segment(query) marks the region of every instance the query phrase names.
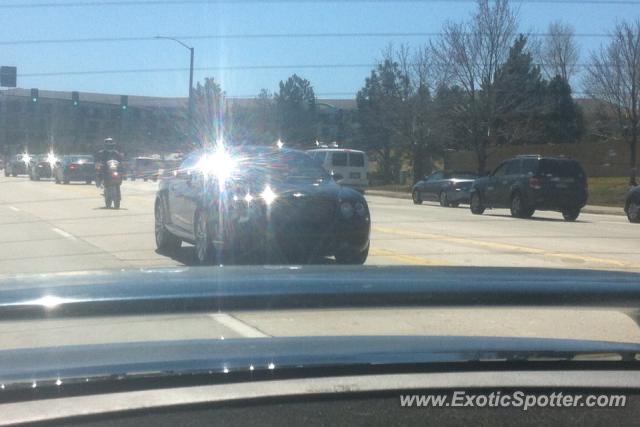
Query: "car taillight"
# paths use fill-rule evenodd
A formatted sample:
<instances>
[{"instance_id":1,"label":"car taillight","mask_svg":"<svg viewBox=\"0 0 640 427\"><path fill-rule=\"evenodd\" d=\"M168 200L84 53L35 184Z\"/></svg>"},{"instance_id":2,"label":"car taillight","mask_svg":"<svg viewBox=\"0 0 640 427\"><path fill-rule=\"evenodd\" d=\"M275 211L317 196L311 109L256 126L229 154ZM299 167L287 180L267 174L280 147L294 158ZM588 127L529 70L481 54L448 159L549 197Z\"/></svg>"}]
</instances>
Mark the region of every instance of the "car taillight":
<instances>
[{"instance_id":1,"label":"car taillight","mask_svg":"<svg viewBox=\"0 0 640 427\"><path fill-rule=\"evenodd\" d=\"M112 174L113 177L116 177L120 174L116 171L113 171Z\"/></svg>"},{"instance_id":2,"label":"car taillight","mask_svg":"<svg viewBox=\"0 0 640 427\"><path fill-rule=\"evenodd\" d=\"M73 169L72 170L77 168L77 165L73 164L72 163L69 167L69 169Z\"/></svg>"},{"instance_id":3,"label":"car taillight","mask_svg":"<svg viewBox=\"0 0 640 427\"><path fill-rule=\"evenodd\" d=\"M541 185L540 180L536 177L530 177L529 180L529 184L530 188L535 189L540 189L541 187Z\"/></svg>"}]
</instances>

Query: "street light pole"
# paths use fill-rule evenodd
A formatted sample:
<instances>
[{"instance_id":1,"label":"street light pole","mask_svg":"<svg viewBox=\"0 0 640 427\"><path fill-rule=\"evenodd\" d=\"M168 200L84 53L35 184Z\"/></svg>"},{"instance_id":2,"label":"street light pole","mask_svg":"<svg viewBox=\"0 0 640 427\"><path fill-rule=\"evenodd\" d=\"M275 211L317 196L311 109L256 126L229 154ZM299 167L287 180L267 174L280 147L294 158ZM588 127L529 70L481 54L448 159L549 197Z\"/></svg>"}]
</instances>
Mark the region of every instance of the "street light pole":
<instances>
[{"instance_id":1,"label":"street light pole","mask_svg":"<svg viewBox=\"0 0 640 427\"><path fill-rule=\"evenodd\" d=\"M194 58L194 48L190 47L190 64L189 85L189 89L188 110L189 124L189 128L192 129L193 123L193 80Z\"/></svg>"},{"instance_id":2,"label":"street light pole","mask_svg":"<svg viewBox=\"0 0 640 427\"><path fill-rule=\"evenodd\" d=\"M194 48L175 38L163 36L156 36L153 38L158 39L171 40L176 42L186 48L190 51L190 65L189 80L188 103L188 125L189 129L188 134L191 135L193 128L193 82L194 60Z\"/></svg>"}]
</instances>

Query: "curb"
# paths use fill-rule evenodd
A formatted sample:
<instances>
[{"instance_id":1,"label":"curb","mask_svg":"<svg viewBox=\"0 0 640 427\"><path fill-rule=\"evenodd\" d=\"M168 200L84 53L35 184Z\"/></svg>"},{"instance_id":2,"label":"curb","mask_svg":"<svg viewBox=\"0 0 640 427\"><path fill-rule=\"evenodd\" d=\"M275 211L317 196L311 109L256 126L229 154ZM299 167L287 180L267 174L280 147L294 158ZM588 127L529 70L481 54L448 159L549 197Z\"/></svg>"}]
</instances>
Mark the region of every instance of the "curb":
<instances>
[{"instance_id":1,"label":"curb","mask_svg":"<svg viewBox=\"0 0 640 427\"><path fill-rule=\"evenodd\" d=\"M583 213L595 214L610 215L626 216L623 208L619 208L604 206L592 205L588 205L583 207L581 211ZM399 199L411 200L411 194L407 193L399 192L388 191L374 190L366 190L365 195L384 197Z\"/></svg>"}]
</instances>

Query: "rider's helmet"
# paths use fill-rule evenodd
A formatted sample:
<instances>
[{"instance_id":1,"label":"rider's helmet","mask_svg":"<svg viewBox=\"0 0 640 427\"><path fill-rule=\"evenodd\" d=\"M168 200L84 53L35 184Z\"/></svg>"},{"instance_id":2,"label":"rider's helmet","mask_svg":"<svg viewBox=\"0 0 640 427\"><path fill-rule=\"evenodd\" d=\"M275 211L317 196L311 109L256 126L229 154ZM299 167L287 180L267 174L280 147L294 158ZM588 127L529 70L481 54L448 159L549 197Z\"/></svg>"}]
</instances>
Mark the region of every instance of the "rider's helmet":
<instances>
[{"instance_id":1,"label":"rider's helmet","mask_svg":"<svg viewBox=\"0 0 640 427\"><path fill-rule=\"evenodd\" d=\"M109 138L105 138L104 143L104 148L110 150L116 149L115 148L116 144L115 143L113 139L114 138L107 137Z\"/></svg>"}]
</instances>

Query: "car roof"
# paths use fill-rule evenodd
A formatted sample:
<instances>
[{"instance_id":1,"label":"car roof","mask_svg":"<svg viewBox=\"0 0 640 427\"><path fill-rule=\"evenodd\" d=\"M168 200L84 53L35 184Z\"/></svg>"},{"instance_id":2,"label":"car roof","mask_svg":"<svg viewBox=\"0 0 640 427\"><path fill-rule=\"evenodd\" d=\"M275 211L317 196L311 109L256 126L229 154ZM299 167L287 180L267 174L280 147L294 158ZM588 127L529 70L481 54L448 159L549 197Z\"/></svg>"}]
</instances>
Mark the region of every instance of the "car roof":
<instances>
[{"instance_id":1,"label":"car roof","mask_svg":"<svg viewBox=\"0 0 640 427\"><path fill-rule=\"evenodd\" d=\"M307 151L312 152L349 152L360 153L364 153L364 151L345 148L318 148L316 149L311 149Z\"/></svg>"},{"instance_id":2,"label":"car roof","mask_svg":"<svg viewBox=\"0 0 640 427\"><path fill-rule=\"evenodd\" d=\"M576 161L577 163L577 160L570 157L562 156L545 156L537 154L527 154L523 155L519 155L507 160L519 159L526 158L533 158L539 160L546 160L567 161Z\"/></svg>"}]
</instances>

